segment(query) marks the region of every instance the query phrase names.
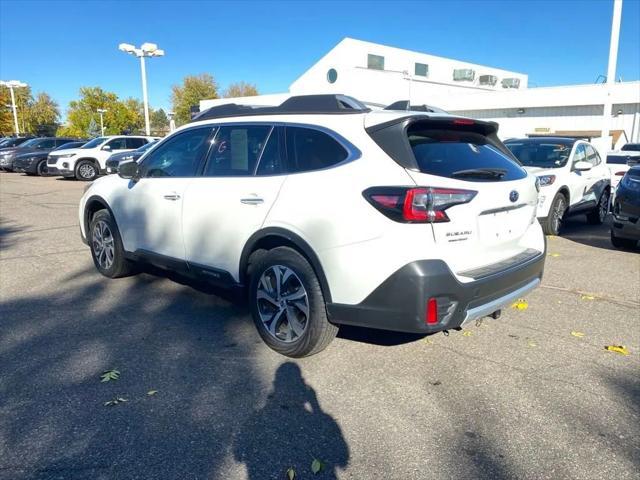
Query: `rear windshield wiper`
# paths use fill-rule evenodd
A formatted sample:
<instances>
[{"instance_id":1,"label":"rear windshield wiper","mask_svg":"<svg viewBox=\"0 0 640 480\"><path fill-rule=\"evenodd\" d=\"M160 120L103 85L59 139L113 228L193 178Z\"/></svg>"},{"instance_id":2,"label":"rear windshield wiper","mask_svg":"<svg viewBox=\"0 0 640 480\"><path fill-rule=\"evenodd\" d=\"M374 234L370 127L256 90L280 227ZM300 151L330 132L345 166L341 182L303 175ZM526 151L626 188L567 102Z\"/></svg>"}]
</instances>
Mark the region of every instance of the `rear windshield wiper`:
<instances>
[{"instance_id":1,"label":"rear windshield wiper","mask_svg":"<svg viewBox=\"0 0 640 480\"><path fill-rule=\"evenodd\" d=\"M477 169L468 169L456 171L451 174L452 177L463 177L486 178L497 178L499 179L506 175L507 171L506 169L496 168L479 168Z\"/></svg>"}]
</instances>

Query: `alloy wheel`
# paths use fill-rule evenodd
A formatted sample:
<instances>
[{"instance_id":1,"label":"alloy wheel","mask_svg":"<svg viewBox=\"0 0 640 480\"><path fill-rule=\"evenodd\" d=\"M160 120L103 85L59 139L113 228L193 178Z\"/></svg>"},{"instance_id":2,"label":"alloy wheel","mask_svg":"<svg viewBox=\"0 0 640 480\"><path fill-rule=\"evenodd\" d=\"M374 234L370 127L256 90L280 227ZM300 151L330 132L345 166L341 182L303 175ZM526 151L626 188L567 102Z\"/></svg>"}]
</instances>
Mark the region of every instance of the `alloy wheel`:
<instances>
[{"instance_id":1,"label":"alloy wheel","mask_svg":"<svg viewBox=\"0 0 640 480\"><path fill-rule=\"evenodd\" d=\"M304 334L309 322L309 301L307 293L300 279L292 269L281 265L273 265L263 272L258 282L256 300L260 319L271 336L280 341L287 343L294 342Z\"/></svg>"},{"instance_id":2,"label":"alloy wheel","mask_svg":"<svg viewBox=\"0 0 640 480\"><path fill-rule=\"evenodd\" d=\"M78 170L80 175L83 179L90 179L94 177L96 173L95 171L95 167L88 163L84 163L86 164L81 165Z\"/></svg>"},{"instance_id":3,"label":"alloy wheel","mask_svg":"<svg viewBox=\"0 0 640 480\"><path fill-rule=\"evenodd\" d=\"M563 197L559 197L553 209L553 229L556 234L558 233L562 224L562 220L566 209L566 203Z\"/></svg>"},{"instance_id":4,"label":"alloy wheel","mask_svg":"<svg viewBox=\"0 0 640 480\"><path fill-rule=\"evenodd\" d=\"M48 169L47 165L46 160L45 161L41 161L37 166L37 171L38 175L43 176L47 175L48 173Z\"/></svg>"},{"instance_id":5,"label":"alloy wheel","mask_svg":"<svg viewBox=\"0 0 640 480\"><path fill-rule=\"evenodd\" d=\"M102 269L106 270L110 269L114 261L114 237L108 225L105 221L101 220L94 224L92 234L92 246L95 257L98 263Z\"/></svg>"},{"instance_id":6,"label":"alloy wheel","mask_svg":"<svg viewBox=\"0 0 640 480\"><path fill-rule=\"evenodd\" d=\"M602 223L605 219L609 209L609 194L606 190L601 196L598 208L598 212L599 218Z\"/></svg>"}]
</instances>

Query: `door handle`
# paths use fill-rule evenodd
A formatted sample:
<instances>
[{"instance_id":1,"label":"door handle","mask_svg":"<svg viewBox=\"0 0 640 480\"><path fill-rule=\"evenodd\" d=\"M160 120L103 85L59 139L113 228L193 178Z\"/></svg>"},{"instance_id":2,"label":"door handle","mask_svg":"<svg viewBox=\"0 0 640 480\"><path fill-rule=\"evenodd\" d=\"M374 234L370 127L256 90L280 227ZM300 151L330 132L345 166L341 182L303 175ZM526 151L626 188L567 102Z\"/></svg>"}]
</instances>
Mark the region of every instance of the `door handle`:
<instances>
[{"instance_id":1,"label":"door handle","mask_svg":"<svg viewBox=\"0 0 640 480\"><path fill-rule=\"evenodd\" d=\"M248 198L243 198L239 201L243 204L254 205L258 205L264 203L264 199L257 197L250 197Z\"/></svg>"},{"instance_id":2,"label":"door handle","mask_svg":"<svg viewBox=\"0 0 640 480\"><path fill-rule=\"evenodd\" d=\"M173 194L168 194L164 195L164 199L174 201L178 200L181 198L179 194L175 193L171 193Z\"/></svg>"}]
</instances>

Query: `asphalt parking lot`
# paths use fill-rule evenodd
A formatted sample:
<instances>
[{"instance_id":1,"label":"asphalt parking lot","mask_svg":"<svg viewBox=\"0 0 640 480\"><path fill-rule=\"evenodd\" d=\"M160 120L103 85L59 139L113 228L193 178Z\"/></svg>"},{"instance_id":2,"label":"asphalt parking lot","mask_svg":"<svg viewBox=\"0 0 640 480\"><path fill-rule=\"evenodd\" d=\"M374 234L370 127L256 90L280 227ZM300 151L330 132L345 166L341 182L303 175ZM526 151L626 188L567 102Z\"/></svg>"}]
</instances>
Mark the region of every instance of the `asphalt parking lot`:
<instances>
[{"instance_id":1,"label":"asphalt parking lot","mask_svg":"<svg viewBox=\"0 0 640 480\"><path fill-rule=\"evenodd\" d=\"M362 329L345 329L324 353L295 362L272 352L259 339L246 308L205 287L154 272L117 280L107 280L95 271L87 247L79 240L77 205L84 183L53 178L33 178L15 174L0 174L0 479L284 479L286 470L293 467L298 478L385 479L563 479L640 478L640 253L614 250L608 240L608 227L591 227L580 217L569 222L564 238L550 238L544 285L527 297L528 309L508 309L502 317L462 331L419 338ZM99 375L114 368L120 371L120 379L102 383ZM605 345L625 345L630 355L606 351ZM323 471L313 476L310 465L315 458L325 463ZM112 407L104 404L117 397L128 400Z\"/></svg>"}]
</instances>

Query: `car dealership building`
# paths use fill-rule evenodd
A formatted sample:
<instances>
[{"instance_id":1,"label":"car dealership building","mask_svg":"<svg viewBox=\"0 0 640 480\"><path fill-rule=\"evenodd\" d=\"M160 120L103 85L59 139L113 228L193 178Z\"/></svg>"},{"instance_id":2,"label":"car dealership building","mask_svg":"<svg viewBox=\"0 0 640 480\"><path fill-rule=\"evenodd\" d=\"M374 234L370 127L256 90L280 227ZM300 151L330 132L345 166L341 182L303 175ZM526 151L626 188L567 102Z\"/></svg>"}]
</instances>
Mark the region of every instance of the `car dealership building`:
<instances>
[{"instance_id":1,"label":"car dealership building","mask_svg":"<svg viewBox=\"0 0 640 480\"><path fill-rule=\"evenodd\" d=\"M413 105L424 104L438 107L456 114L498 122L502 139L536 135L559 135L592 138L601 137L604 105L608 94L612 104L610 129L616 149L626 142L640 142L640 81L547 87L529 88L528 76L525 74L352 39L346 37L291 84L287 93L228 99L204 100L200 102L200 110L230 102L254 105L277 105L291 95L326 93L340 93L352 96L375 108L381 108L396 101L410 99Z\"/></svg>"}]
</instances>

